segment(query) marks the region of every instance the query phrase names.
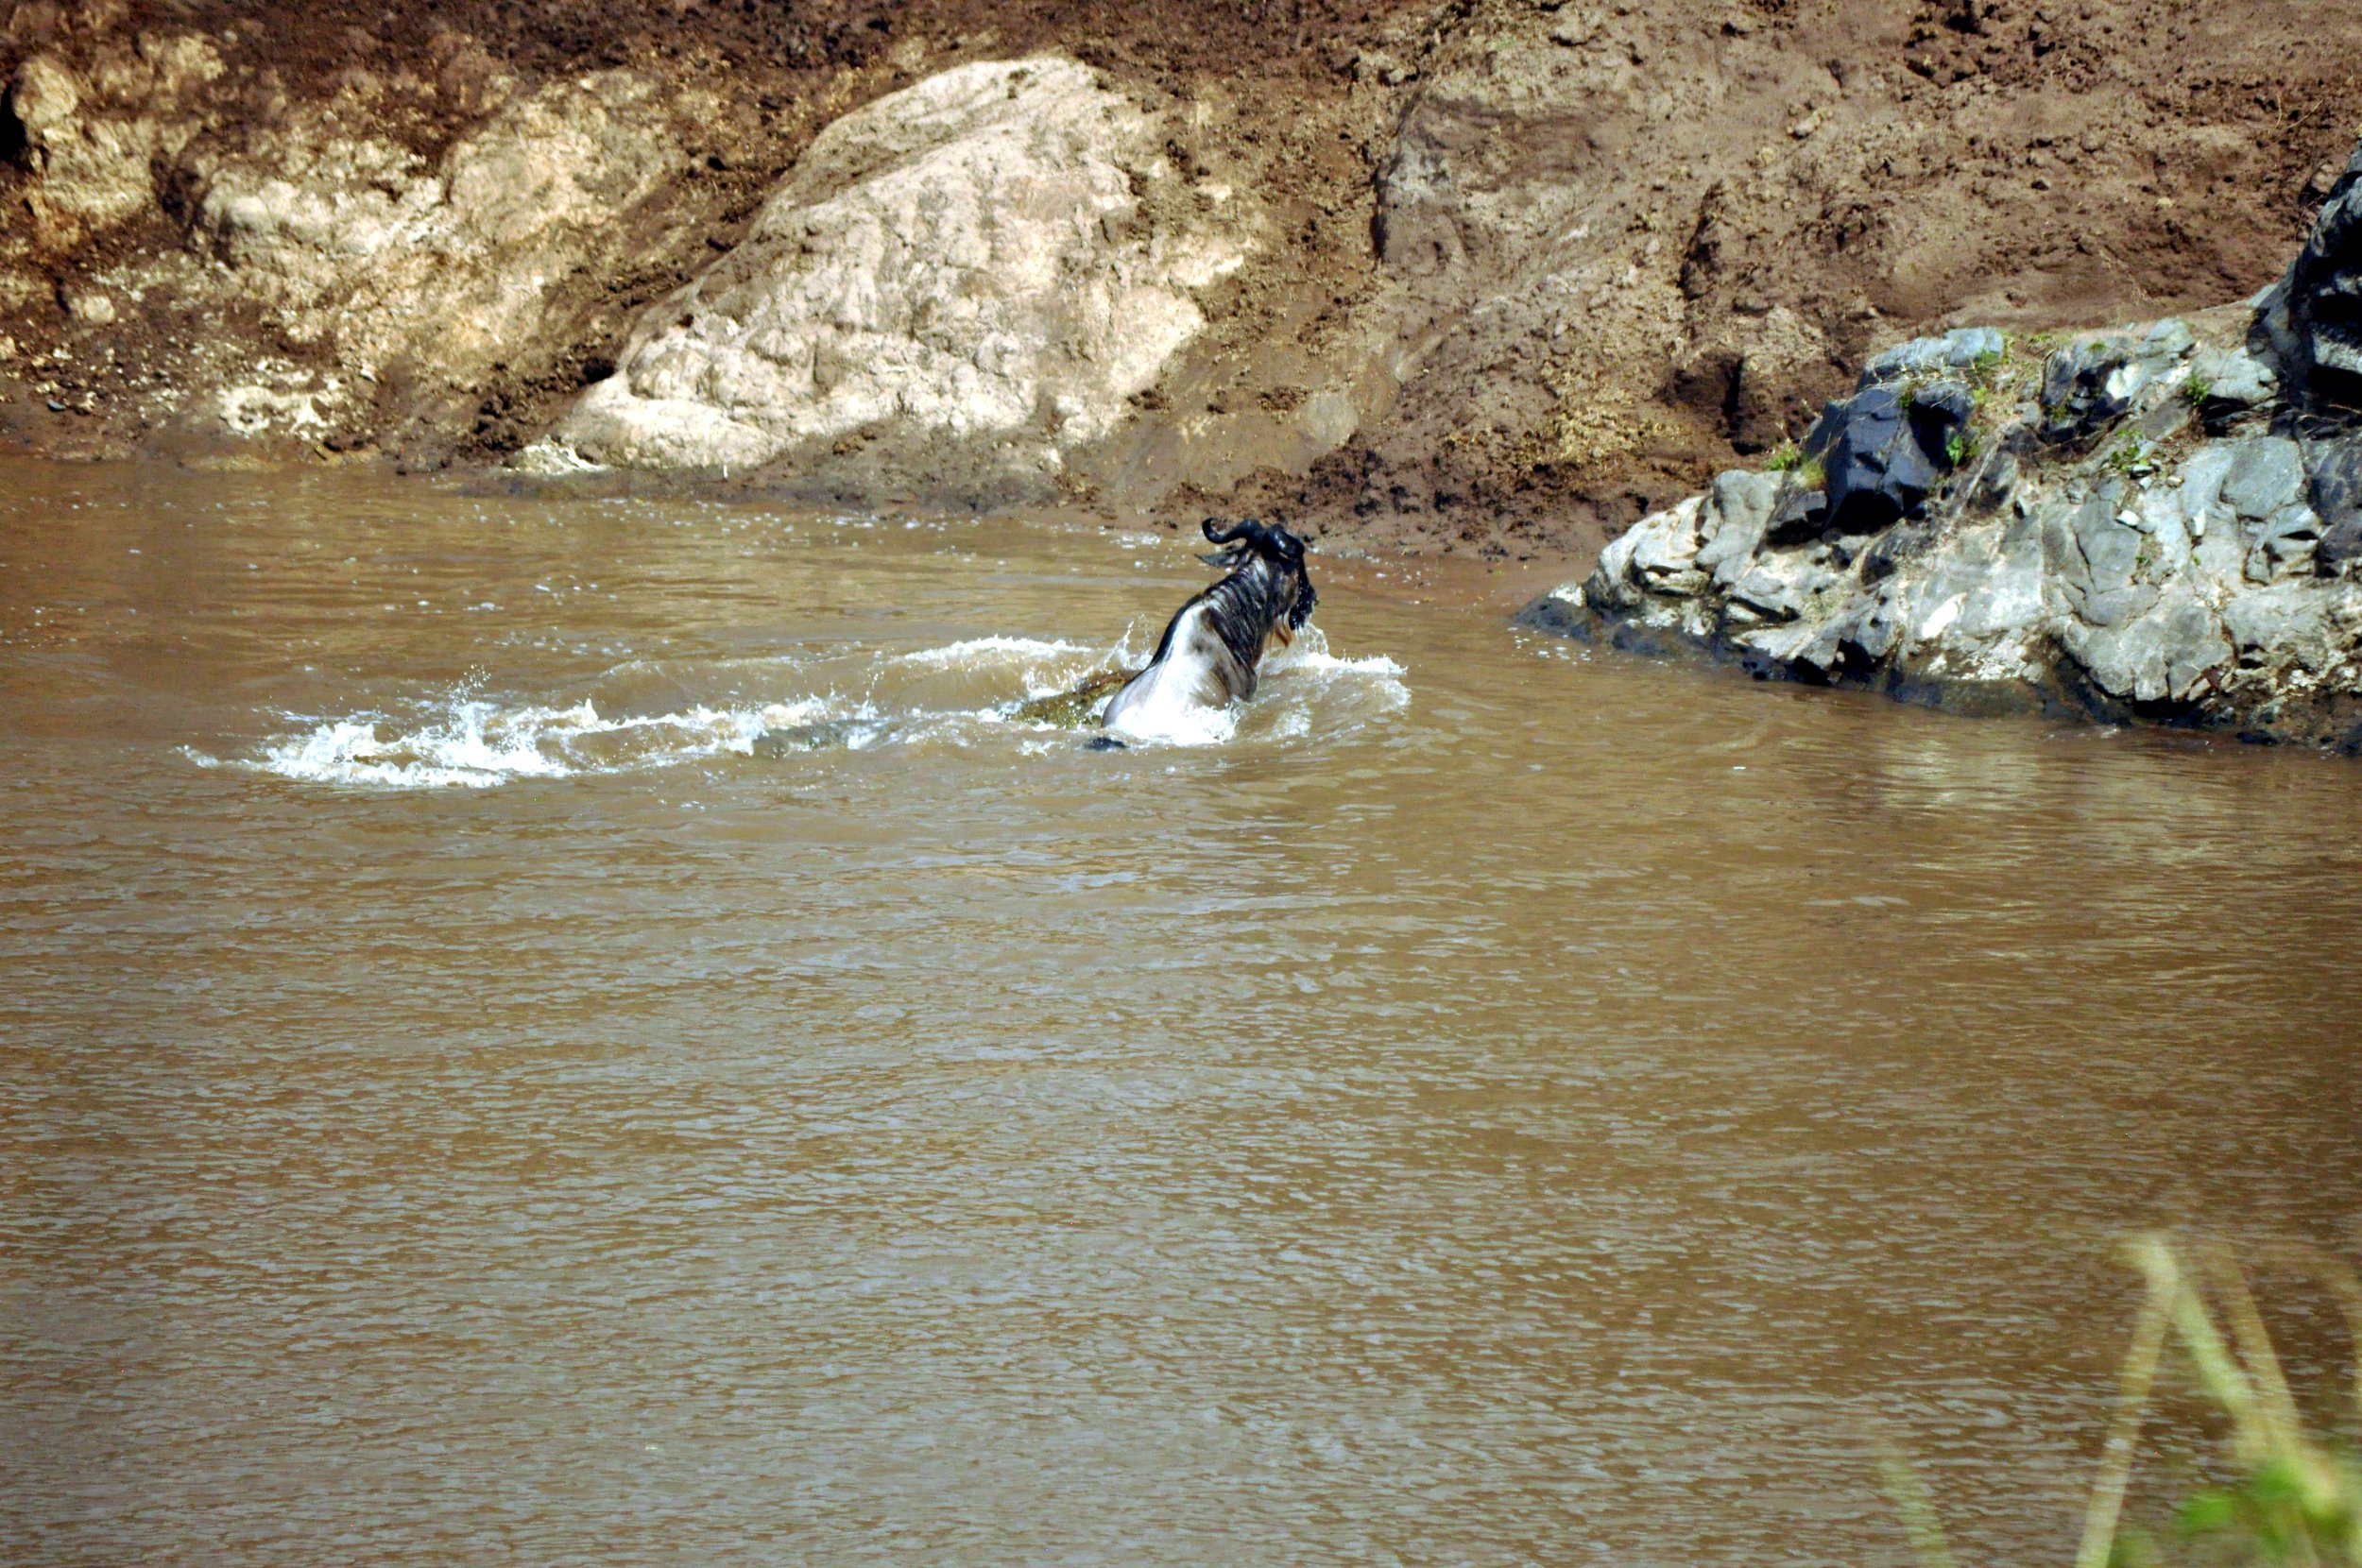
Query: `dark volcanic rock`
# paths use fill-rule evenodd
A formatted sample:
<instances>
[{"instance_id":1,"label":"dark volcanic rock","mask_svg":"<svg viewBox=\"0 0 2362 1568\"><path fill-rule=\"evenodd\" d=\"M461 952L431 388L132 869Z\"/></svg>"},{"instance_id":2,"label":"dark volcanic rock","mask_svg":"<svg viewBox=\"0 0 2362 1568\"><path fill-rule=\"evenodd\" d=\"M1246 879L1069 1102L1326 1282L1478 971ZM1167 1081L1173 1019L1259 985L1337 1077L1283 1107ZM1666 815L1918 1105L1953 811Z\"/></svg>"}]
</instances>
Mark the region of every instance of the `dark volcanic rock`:
<instances>
[{"instance_id":1,"label":"dark volcanic rock","mask_svg":"<svg viewBox=\"0 0 2362 1568\"><path fill-rule=\"evenodd\" d=\"M2306 242L2281 282L2267 295L2259 311L2254 346L2276 356L2293 398L2304 406L2362 414L2362 146L2358 146L2342 175L2336 179Z\"/></svg>"},{"instance_id":2,"label":"dark volcanic rock","mask_svg":"<svg viewBox=\"0 0 2362 1568\"><path fill-rule=\"evenodd\" d=\"M1825 475L1826 525L1842 533L1873 533L1920 506L1952 467L1949 441L1974 407L1966 388L1945 383L1907 396L1879 382L1845 400L1830 403L1806 441L1806 452L1822 463Z\"/></svg>"},{"instance_id":3,"label":"dark volcanic rock","mask_svg":"<svg viewBox=\"0 0 2362 1568\"><path fill-rule=\"evenodd\" d=\"M2315 449L2310 469L2312 508L2320 520L2322 530L2315 560L2323 571L2342 571L2362 555L2362 436L2323 444Z\"/></svg>"}]
</instances>

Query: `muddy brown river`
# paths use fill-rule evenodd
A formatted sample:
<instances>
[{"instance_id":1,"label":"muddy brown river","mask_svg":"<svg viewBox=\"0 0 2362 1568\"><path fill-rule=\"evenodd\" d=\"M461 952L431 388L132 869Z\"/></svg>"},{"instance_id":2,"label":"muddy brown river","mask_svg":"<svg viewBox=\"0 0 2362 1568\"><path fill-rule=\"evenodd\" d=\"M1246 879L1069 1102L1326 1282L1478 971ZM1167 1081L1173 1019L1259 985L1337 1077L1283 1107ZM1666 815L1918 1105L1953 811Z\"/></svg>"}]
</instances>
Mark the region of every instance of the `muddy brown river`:
<instances>
[{"instance_id":1,"label":"muddy brown river","mask_svg":"<svg viewBox=\"0 0 2362 1568\"><path fill-rule=\"evenodd\" d=\"M1966 1561L2065 1562L2137 1288L2109 1238L2160 1219L2362 1250L2353 968L2362 929L2362 763L2184 739L1943 715L1579 651L1361 568L1324 567L1319 632L1277 662L1258 703L1205 743L1099 755L1010 709L1145 647L1206 571L1177 541L1039 524L850 518L673 502L531 503L368 479L0 467L0 1560L29 1563L1904 1563L1909 1549L1874 1468L1879 1431L1916 1456ZM2301 1346L2324 1304L2276 1307Z\"/></svg>"}]
</instances>

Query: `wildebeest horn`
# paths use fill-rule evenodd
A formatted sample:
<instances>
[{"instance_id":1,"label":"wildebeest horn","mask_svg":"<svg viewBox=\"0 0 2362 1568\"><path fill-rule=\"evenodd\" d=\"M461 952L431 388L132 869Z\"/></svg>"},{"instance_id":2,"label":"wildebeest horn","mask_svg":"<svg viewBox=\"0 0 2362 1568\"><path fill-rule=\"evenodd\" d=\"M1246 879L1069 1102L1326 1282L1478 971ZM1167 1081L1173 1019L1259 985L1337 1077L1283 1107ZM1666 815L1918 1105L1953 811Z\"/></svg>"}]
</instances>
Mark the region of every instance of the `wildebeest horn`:
<instances>
[{"instance_id":1,"label":"wildebeest horn","mask_svg":"<svg viewBox=\"0 0 2362 1568\"><path fill-rule=\"evenodd\" d=\"M1255 525L1252 520L1243 521L1227 529L1218 529L1216 518L1208 517L1202 520L1202 531L1207 541L1216 544L1225 544L1245 537Z\"/></svg>"}]
</instances>

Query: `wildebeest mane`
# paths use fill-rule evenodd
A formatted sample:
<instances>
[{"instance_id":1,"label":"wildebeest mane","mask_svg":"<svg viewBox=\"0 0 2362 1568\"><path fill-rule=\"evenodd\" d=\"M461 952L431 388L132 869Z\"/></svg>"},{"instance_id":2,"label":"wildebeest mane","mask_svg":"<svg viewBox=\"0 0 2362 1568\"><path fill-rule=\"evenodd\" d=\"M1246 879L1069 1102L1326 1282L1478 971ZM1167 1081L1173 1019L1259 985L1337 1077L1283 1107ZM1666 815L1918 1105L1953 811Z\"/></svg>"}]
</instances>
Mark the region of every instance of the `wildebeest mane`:
<instances>
[{"instance_id":1,"label":"wildebeest mane","mask_svg":"<svg viewBox=\"0 0 2362 1568\"><path fill-rule=\"evenodd\" d=\"M1295 603L1284 610L1280 607L1288 579L1276 573L1251 570L1254 558L1250 553L1244 560L1222 559L1229 573L1185 604L1181 609L1202 606L1199 624L1212 632L1241 665L1251 670L1260 656L1265 639L1283 621L1289 632L1300 629L1311 613L1314 591L1299 565ZM1171 641L1185 617L1177 612L1167 625L1152 661L1162 661L1171 653Z\"/></svg>"},{"instance_id":2,"label":"wildebeest mane","mask_svg":"<svg viewBox=\"0 0 2362 1568\"><path fill-rule=\"evenodd\" d=\"M1102 720L1112 726L1142 705L1207 706L1253 698L1259 666L1268 640L1285 642L1310 619L1316 597L1306 567L1304 543L1285 528L1247 519L1224 528L1209 518L1201 526L1207 540L1224 548L1207 559L1226 574L1189 600L1167 622L1151 662L1110 700Z\"/></svg>"}]
</instances>

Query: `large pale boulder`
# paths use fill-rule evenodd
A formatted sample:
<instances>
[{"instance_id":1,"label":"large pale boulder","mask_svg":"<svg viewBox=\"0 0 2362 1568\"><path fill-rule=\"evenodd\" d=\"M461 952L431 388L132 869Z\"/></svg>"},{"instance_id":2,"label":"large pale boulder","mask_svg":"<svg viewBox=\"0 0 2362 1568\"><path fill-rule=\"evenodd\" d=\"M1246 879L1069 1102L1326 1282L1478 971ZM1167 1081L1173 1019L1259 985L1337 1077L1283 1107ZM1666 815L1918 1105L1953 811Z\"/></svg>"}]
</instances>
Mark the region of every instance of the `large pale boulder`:
<instances>
[{"instance_id":1,"label":"large pale boulder","mask_svg":"<svg viewBox=\"0 0 2362 1568\"><path fill-rule=\"evenodd\" d=\"M818 137L735 248L700 278L648 313L630 335L614 376L591 388L557 430L558 439L597 463L656 469L807 470L858 444L863 473L893 475L916 486L998 493L1048 482L1072 450L1108 435L1205 321L1193 294L1241 264L1246 244L1221 194L1192 190L1163 158L1152 120L1078 62L1049 57L959 66L841 118Z\"/></svg>"},{"instance_id":2,"label":"large pale boulder","mask_svg":"<svg viewBox=\"0 0 2362 1568\"><path fill-rule=\"evenodd\" d=\"M21 143L29 178L20 196L33 245L58 252L152 208L155 200L154 163L183 146L198 126L197 109L209 86L223 74L224 66L213 44L195 35L146 34L102 51L87 73L78 73L53 54L34 54L21 62L0 107Z\"/></svg>"},{"instance_id":3,"label":"large pale boulder","mask_svg":"<svg viewBox=\"0 0 2362 1568\"><path fill-rule=\"evenodd\" d=\"M344 364L368 372L401 359L430 379L463 383L534 341L553 286L572 269L603 255L616 220L684 162L653 85L629 72L614 71L561 81L511 100L432 165L386 140L335 134L312 117L251 147L196 162L197 238L235 273L242 292L276 314L293 340L332 342Z\"/></svg>"}]
</instances>

